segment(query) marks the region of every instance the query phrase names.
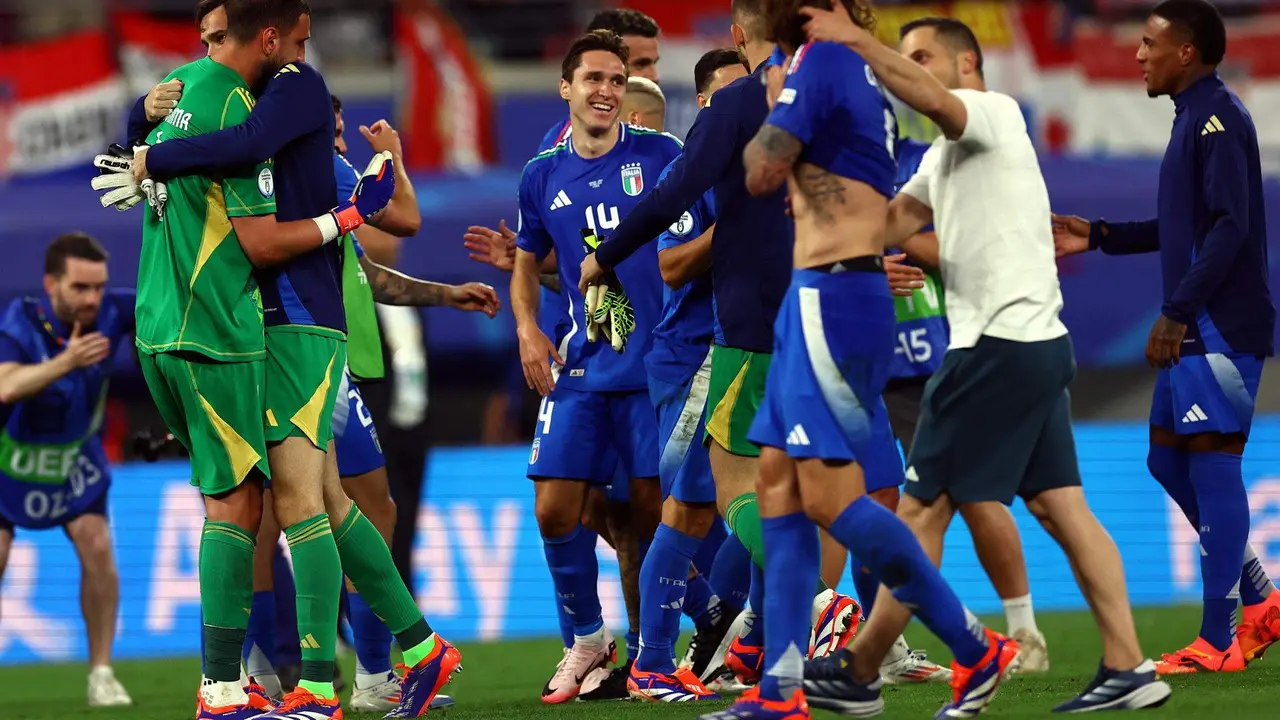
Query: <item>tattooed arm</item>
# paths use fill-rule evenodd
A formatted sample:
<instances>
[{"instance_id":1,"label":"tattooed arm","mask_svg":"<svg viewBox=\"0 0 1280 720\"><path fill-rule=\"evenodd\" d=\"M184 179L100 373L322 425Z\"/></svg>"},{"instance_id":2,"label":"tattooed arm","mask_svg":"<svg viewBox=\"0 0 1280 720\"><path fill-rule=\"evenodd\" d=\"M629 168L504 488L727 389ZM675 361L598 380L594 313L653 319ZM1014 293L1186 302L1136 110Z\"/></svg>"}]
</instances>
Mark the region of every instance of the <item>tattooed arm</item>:
<instances>
[{"instance_id":1,"label":"tattooed arm","mask_svg":"<svg viewBox=\"0 0 1280 720\"><path fill-rule=\"evenodd\" d=\"M746 187L753 196L760 197L771 194L784 184L803 147L800 141L793 135L775 126L765 123L744 150L744 162L746 173Z\"/></svg>"},{"instance_id":2,"label":"tattooed arm","mask_svg":"<svg viewBox=\"0 0 1280 720\"><path fill-rule=\"evenodd\" d=\"M555 293L559 293L561 289L560 277L558 272L544 272L539 275L539 284L543 287Z\"/></svg>"},{"instance_id":3,"label":"tattooed arm","mask_svg":"<svg viewBox=\"0 0 1280 720\"><path fill-rule=\"evenodd\" d=\"M366 256L361 256L360 263L367 277L376 302L386 305L426 307L442 306L482 312L493 318L502 305L492 288L481 283L469 283L457 286L427 281L407 276L374 262Z\"/></svg>"}]
</instances>

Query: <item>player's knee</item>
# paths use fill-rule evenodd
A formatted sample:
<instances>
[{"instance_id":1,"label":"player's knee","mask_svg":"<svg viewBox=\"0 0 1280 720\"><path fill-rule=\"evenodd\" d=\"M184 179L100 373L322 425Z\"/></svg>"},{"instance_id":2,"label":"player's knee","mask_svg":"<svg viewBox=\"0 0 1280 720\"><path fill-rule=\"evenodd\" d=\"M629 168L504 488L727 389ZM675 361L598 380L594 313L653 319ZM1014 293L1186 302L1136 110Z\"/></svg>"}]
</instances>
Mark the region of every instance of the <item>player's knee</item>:
<instances>
[{"instance_id":1,"label":"player's knee","mask_svg":"<svg viewBox=\"0 0 1280 720\"><path fill-rule=\"evenodd\" d=\"M538 503L535 508L535 514L540 532L545 537L563 537L569 535L579 524L581 517L570 508L555 505L551 503Z\"/></svg>"},{"instance_id":2,"label":"player's knee","mask_svg":"<svg viewBox=\"0 0 1280 720\"><path fill-rule=\"evenodd\" d=\"M716 506L711 503L688 503L682 502L672 497L668 497L663 505L662 516L662 523L684 534L700 538L705 536L716 519Z\"/></svg>"}]
</instances>

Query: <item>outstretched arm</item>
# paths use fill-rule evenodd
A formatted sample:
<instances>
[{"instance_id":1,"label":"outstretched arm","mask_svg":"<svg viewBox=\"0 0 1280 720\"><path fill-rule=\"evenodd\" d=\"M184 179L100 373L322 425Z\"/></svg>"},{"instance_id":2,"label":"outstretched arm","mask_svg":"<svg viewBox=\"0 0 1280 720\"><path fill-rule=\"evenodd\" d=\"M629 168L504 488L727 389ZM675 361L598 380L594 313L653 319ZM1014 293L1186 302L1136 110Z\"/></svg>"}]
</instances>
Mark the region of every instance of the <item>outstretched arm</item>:
<instances>
[{"instance_id":1,"label":"outstretched arm","mask_svg":"<svg viewBox=\"0 0 1280 720\"><path fill-rule=\"evenodd\" d=\"M755 197L767 196L776 191L786 180L803 147L799 139L784 130L769 124L764 124L744 150L744 160L747 190Z\"/></svg>"},{"instance_id":2,"label":"outstretched arm","mask_svg":"<svg viewBox=\"0 0 1280 720\"><path fill-rule=\"evenodd\" d=\"M493 289L480 283L473 283L457 286L423 280L405 275L373 261L366 255L360 258L361 266L369 280L375 302L387 305L430 307L453 307L459 309L480 311L493 318L502 305Z\"/></svg>"}]
</instances>

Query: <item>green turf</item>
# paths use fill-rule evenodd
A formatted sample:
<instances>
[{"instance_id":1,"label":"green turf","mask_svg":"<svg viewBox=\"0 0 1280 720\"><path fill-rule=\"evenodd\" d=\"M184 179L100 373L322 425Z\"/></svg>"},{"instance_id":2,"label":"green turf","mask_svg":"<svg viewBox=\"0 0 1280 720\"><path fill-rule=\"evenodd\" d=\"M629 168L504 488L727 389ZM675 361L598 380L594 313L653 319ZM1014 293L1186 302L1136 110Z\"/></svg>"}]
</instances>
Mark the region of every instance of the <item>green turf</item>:
<instances>
[{"instance_id":1,"label":"green turf","mask_svg":"<svg viewBox=\"0 0 1280 720\"><path fill-rule=\"evenodd\" d=\"M543 706L538 698L541 687L552 672L561 652L554 640L462 645L465 669L445 691L457 698L458 706L444 714L453 720L567 718L610 720L629 718L691 718L720 704L658 705L643 703L572 703L562 706ZM195 659L119 663L116 673L135 698L136 706L127 710L84 710L85 669L75 666L6 667L0 670L0 717L4 720L62 720L69 717L90 720L183 720L192 716L199 664ZM1052 671L1044 676L1017 677L1002 687L989 717L1041 717L1054 705L1078 692L1093 673L1100 653L1096 632L1087 614L1045 614L1039 620L1049 643ZM1280 650L1274 658L1258 661L1242 674L1182 676L1173 680L1175 695L1164 708L1142 714L1142 719L1194 717L1263 719L1280 717ZM1190 640L1199 626L1198 612L1195 608L1143 609L1138 614L1139 632L1149 657L1172 650ZM885 718L929 718L948 696L945 686L888 687ZM909 639L943 661L947 656L927 632L915 625L908 633ZM1003 619L994 619L992 627L1003 628ZM832 718L837 716L815 711L815 717ZM348 717L372 718L377 716L348 714Z\"/></svg>"}]
</instances>

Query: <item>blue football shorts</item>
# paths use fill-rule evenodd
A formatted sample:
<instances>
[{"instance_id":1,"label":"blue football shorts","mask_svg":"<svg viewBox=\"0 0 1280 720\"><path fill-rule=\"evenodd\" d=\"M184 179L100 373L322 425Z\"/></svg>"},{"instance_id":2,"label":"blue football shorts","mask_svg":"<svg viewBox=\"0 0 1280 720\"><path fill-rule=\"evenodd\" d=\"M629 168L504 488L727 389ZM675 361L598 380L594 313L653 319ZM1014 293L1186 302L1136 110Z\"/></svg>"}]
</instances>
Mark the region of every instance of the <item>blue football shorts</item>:
<instances>
[{"instance_id":1,"label":"blue football shorts","mask_svg":"<svg viewBox=\"0 0 1280 720\"><path fill-rule=\"evenodd\" d=\"M1180 434L1217 433L1227 434L1242 433L1247 437L1250 431L1263 367L1263 358L1252 355L1212 353L1204 355L1183 356L1177 365L1159 371L1154 390L1149 424Z\"/></svg>"},{"instance_id":2,"label":"blue football shorts","mask_svg":"<svg viewBox=\"0 0 1280 720\"><path fill-rule=\"evenodd\" d=\"M791 458L857 462L863 467L868 493L902 484L905 475L882 396L893 358L895 319L893 301L878 256L847 260L824 269L796 269L775 323L774 354L766 382L765 396L747 437L755 444L783 449Z\"/></svg>"},{"instance_id":3,"label":"blue football shorts","mask_svg":"<svg viewBox=\"0 0 1280 720\"><path fill-rule=\"evenodd\" d=\"M658 476L657 430L656 415L647 393L642 391L616 392L593 392L574 390L559 386L541 402L526 475L532 479L566 479L587 481L601 486L614 485L612 499L620 499L628 483L614 482L615 477L650 478Z\"/></svg>"},{"instance_id":4,"label":"blue football shorts","mask_svg":"<svg viewBox=\"0 0 1280 720\"><path fill-rule=\"evenodd\" d=\"M705 433L705 410L709 394L711 370L711 353L709 349L700 367L683 383L664 382L651 376L649 380L650 398L657 412L659 444L659 475L663 500L671 496L684 503L710 503L716 501L716 491L710 468L708 447L701 441Z\"/></svg>"},{"instance_id":5,"label":"blue football shorts","mask_svg":"<svg viewBox=\"0 0 1280 720\"><path fill-rule=\"evenodd\" d=\"M340 384L332 418L333 431L339 476L343 478L358 476L385 467L385 461L371 415L348 371L344 370Z\"/></svg>"}]
</instances>

